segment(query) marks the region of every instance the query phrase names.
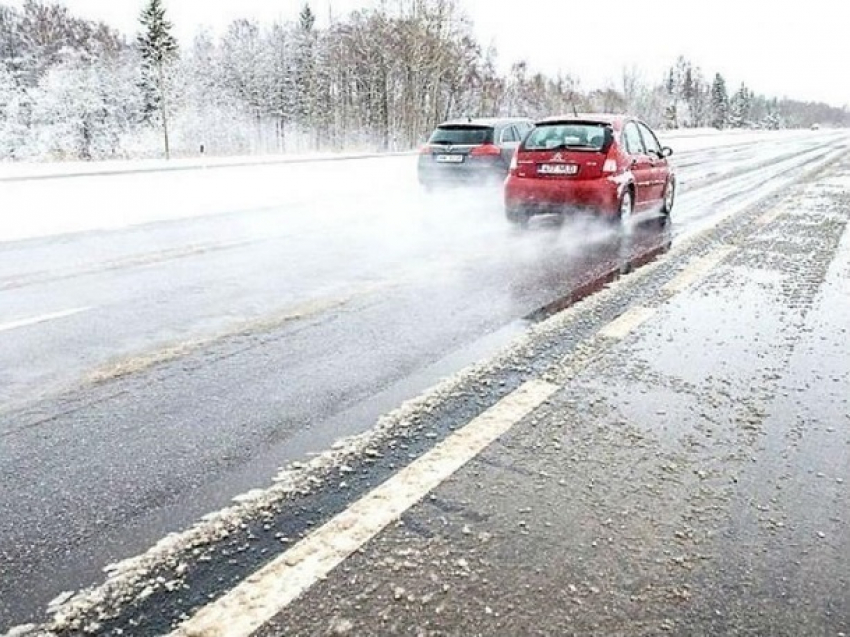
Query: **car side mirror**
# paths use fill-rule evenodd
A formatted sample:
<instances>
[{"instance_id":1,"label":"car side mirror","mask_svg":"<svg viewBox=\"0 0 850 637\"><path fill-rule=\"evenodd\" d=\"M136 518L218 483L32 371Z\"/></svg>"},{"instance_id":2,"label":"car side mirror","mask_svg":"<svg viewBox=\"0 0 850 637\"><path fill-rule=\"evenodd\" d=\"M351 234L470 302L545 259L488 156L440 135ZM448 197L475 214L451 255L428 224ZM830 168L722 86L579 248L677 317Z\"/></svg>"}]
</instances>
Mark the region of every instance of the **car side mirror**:
<instances>
[{"instance_id":1,"label":"car side mirror","mask_svg":"<svg viewBox=\"0 0 850 637\"><path fill-rule=\"evenodd\" d=\"M661 150L661 157L665 158L669 157L673 155L673 149L669 147L663 147Z\"/></svg>"}]
</instances>

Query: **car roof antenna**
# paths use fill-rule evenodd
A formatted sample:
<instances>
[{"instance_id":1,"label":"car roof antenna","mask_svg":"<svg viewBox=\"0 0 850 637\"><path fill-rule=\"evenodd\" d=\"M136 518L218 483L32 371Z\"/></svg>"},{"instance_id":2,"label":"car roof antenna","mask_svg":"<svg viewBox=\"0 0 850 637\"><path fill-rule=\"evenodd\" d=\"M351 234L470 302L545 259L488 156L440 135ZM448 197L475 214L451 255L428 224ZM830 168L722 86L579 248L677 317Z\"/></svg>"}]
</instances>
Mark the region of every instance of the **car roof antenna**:
<instances>
[{"instance_id":1,"label":"car roof antenna","mask_svg":"<svg viewBox=\"0 0 850 637\"><path fill-rule=\"evenodd\" d=\"M573 113L575 117L578 117L578 113L575 102L571 100L572 107L573 109Z\"/></svg>"}]
</instances>

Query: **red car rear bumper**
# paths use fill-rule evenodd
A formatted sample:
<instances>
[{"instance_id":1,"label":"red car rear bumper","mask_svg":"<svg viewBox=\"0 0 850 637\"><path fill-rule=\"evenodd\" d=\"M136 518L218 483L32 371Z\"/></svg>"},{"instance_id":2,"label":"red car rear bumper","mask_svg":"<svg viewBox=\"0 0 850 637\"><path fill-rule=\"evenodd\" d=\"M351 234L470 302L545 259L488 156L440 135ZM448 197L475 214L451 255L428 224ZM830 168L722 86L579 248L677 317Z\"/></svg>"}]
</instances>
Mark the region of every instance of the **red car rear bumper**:
<instances>
[{"instance_id":1,"label":"red car rear bumper","mask_svg":"<svg viewBox=\"0 0 850 637\"><path fill-rule=\"evenodd\" d=\"M505 204L508 210L525 213L529 215L559 212L586 211L611 215L618 213L621 190L617 181L608 177L586 180L524 178L511 175L505 183Z\"/></svg>"}]
</instances>

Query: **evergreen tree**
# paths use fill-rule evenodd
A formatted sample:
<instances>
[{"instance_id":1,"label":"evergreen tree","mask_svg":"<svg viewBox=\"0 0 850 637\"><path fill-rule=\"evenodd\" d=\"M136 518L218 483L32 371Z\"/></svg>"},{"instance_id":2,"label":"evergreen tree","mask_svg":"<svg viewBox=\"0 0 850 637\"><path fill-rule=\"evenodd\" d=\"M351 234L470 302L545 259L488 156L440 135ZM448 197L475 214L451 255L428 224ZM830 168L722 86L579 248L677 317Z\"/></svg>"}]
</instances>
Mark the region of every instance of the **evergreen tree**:
<instances>
[{"instance_id":1,"label":"evergreen tree","mask_svg":"<svg viewBox=\"0 0 850 637\"><path fill-rule=\"evenodd\" d=\"M687 62L682 82L682 98L687 109L688 115L685 125L689 127L696 127L701 125L700 121L701 113L700 115L699 93L700 89L698 76L695 73L693 66Z\"/></svg>"},{"instance_id":2,"label":"evergreen tree","mask_svg":"<svg viewBox=\"0 0 850 637\"><path fill-rule=\"evenodd\" d=\"M780 112L778 100L774 98L767 103L767 113L762 122L762 127L772 130L780 130L783 126L783 120Z\"/></svg>"},{"instance_id":3,"label":"evergreen tree","mask_svg":"<svg viewBox=\"0 0 850 637\"><path fill-rule=\"evenodd\" d=\"M170 156L170 149L168 123L169 110L168 97L169 92L168 79L170 66L177 56L178 52L177 40L172 34L172 24L166 18L162 0L149 0L140 17L142 32L138 35L137 43L142 61L142 86L145 97L144 113L149 122L155 115L159 115L163 132L164 152L167 160Z\"/></svg>"},{"instance_id":4,"label":"evergreen tree","mask_svg":"<svg viewBox=\"0 0 850 637\"><path fill-rule=\"evenodd\" d=\"M270 114L275 120L275 131L278 151L285 151L287 127L295 110L295 100L292 43L291 33L285 26L279 23L275 23L267 39L267 43L271 60L271 71L269 76Z\"/></svg>"},{"instance_id":5,"label":"evergreen tree","mask_svg":"<svg viewBox=\"0 0 850 637\"><path fill-rule=\"evenodd\" d=\"M315 16L309 4L306 2L299 15L299 25L302 30L306 32L312 32L314 28L316 20Z\"/></svg>"},{"instance_id":6,"label":"evergreen tree","mask_svg":"<svg viewBox=\"0 0 850 637\"><path fill-rule=\"evenodd\" d=\"M678 129L680 125L679 120L679 103L680 83L676 67L672 67L669 71L665 85L666 91L670 98L670 102L665 110L664 117L667 128L674 129Z\"/></svg>"},{"instance_id":7,"label":"evergreen tree","mask_svg":"<svg viewBox=\"0 0 850 637\"><path fill-rule=\"evenodd\" d=\"M718 129L722 129L726 128L729 122L729 99L725 80L720 73L717 73L714 80L711 91L712 126Z\"/></svg>"},{"instance_id":8,"label":"evergreen tree","mask_svg":"<svg viewBox=\"0 0 850 637\"><path fill-rule=\"evenodd\" d=\"M675 72L675 68L671 68L667 76L666 83L666 89L668 94L672 97L676 97L678 83Z\"/></svg>"},{"instance_id":9,"label":"evergreen tree","mask_svg":"<svg viewBox=\"0 0 850 637\"><path fill-rule=\"evenodd\" d=\"M691 116L691 125L698 128L705 125L709 116L709 87L703 78L699 68L694 68L691 75L692 83L691 89L692 93L689 103L689 109Z\"/></svg>"},{"instance_id":10,"label":"evergreen tree","mask_svg":"<svg viewBox=\"0 0 850 637\"><path fill-rule=\"evenodd\" d=\"M301 129L305 131L310 128L315 110L316 63L316 48L315 17L309 4L305 4L300 14L295 34L294 51L295 81L295 114L296 122Z\"/></svg>"},{"instance_id":11,"label":"evergreen tree","mask_svg":"<svg viewBox=\"0 0 850 637\"><path fill-rule=\"evenodd\" d=\"M693 101L696 89L695 84L694 74L692 66L690 64L686 67L683 80L682 95L683 99L690 105Z\"/></svg>"},{"instance_id":12,"label":"evergreen tree","mask_svg":"<svg viewBox=\"0 0 850 637\"><path fill-rule=\"evenodd\" d=\"M753 95L743 82L742 85L732 98L730 108L730 125L735 128L743 128L749 125L750 121Z\"/></svg>"},{"instance_id":13,"label":"evergreen tree","mask_svg":"<svg viewBox=\"0 0 850 637\"><path fill-rule=\"evenodd\" d=\"M667 129L679 129L679 122L678 107L676 102L672 102L665 109L664 117Z\"/></svg>"}]
</instances>

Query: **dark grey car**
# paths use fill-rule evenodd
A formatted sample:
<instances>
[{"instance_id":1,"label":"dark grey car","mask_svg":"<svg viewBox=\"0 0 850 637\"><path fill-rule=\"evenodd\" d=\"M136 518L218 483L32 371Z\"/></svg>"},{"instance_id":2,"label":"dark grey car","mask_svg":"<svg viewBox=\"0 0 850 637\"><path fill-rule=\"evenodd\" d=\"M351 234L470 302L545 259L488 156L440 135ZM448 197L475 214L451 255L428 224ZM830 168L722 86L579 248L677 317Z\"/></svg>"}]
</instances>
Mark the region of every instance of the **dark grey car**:
<instances>
[{"instance_id":1,"label":"dark grey car","mask_svg":"<svg viewBox=\"0 0 850 637\"><path fill-rule=\"evenodd\" d=\"M531 120L523 118L501 118L497 119L470 119L444 122L434 130L419 157L418 172L420 183L427 188L451 184L482 185L502 182L507 176L512 156L533 125Z\"/></svg>"}]
</instances>

